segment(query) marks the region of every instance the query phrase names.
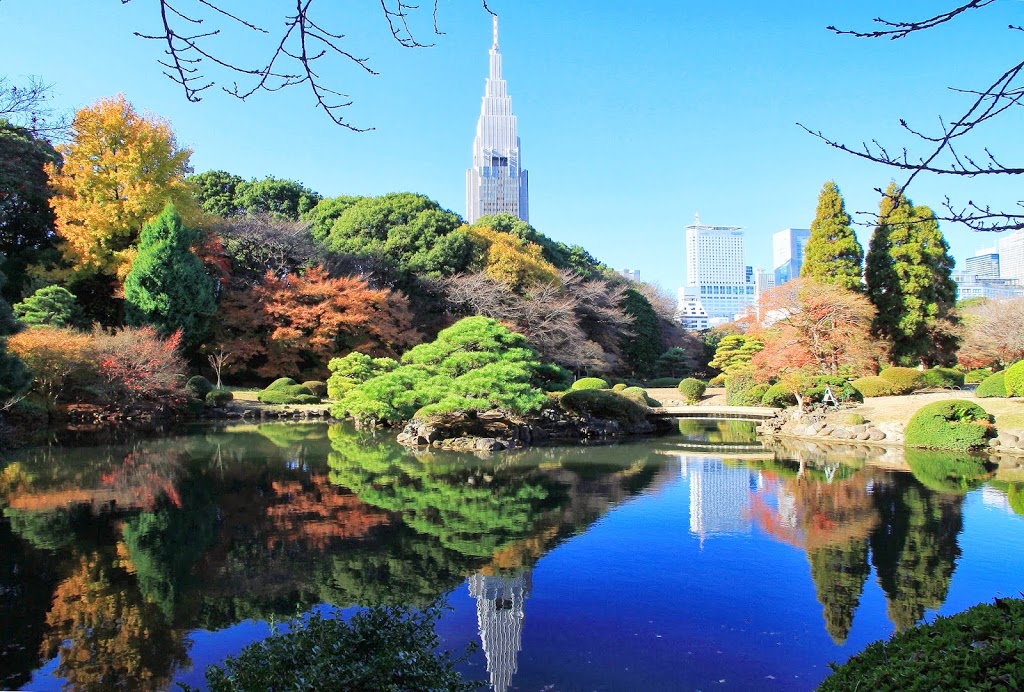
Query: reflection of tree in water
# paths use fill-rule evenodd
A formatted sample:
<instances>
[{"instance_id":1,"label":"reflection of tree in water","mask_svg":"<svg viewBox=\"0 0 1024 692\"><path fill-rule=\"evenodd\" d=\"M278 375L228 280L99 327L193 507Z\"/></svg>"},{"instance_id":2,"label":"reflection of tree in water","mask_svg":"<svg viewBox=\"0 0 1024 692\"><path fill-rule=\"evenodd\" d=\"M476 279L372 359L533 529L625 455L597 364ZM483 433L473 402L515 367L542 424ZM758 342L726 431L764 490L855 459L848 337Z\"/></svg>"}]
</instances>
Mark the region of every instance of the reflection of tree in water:
<instances>
[{"instance_id":1,"label":"reflection of tree in water","mask_svg":"<svg viewBox=\"0 0 1024 692\"><path fill-rule=\"evenodd\" d=\"M184 631L172 629L159 608L145 600L135 586L134 579L111 554L98 552L80 558L69 576L58 585L46 620L49 627L42 648L43 658L60 657L55 674L66 678L65 688L98 689L154 689L167 687L176 669L188 663Z\"/></svg>"},{"instance_id":2,"label":"reflection of tree in water","mask_svg":"<svg viewBox=\"0 0 1024 692\"><path fill-rule=\"evenodd\" d=\"M944 451L908 449L905 453L906 461L916 479L928 489L941 493L964 493L983 484L985 479L992 475L985 458L961 453L956 454Z\"/></svg>"},{"instance_id":3,"label":"reflection of tree in water","mask_svg":"<svg viewBox=\"0 0 1024 692\"><path fill-rule=\"evenodd\" d=\"M752 499L753 512L759 526L770 535L806 551L818 599L822 606L826 629L835 642L841 644L847 637L869 572L867 539L879 519L867 489L870 473L843 467L831 476L831 482L817 469L801 465L795 473L763 472L764 486ZM777 460L772 465L786 467L786 462Z\"/></svg>"},{"instance_id":4,"label":"reflection of tree in water","mask_svg":"<svg viewBox=\"0 0 1024 692\"><path fill-rule=\"evenodd\" d=\"M888 478L888 483L874 485L873 498L881 519L870 539L872 557L880 584L887 595L889 618L900 632L913 626L923 617L926 609L940 607L945 600L956 561L960 554L957 538L963 527L962 512L963 496L936 493L923 487L909 476L892 474Z\"/></svg>"},{"instance_id":5,"label":"reflection of tree in water","mask_svg":"<svg viewBox=\"0 0 1024 692\"><path fill-rule=\"evenodd\" d=\"M350 489L368 504L401 514L405 523L417 532L436 537L444 547L469 556L485 558L509 544L528 536L545 510L555 508L566 501L557 495L558 485L550 482L539 471L510 473L498 467L485 470L479 465L424 462L409 454L397 444L334 433L332 440L333 451L328 458L331 482Z\"/></svg>"}]
</instances>

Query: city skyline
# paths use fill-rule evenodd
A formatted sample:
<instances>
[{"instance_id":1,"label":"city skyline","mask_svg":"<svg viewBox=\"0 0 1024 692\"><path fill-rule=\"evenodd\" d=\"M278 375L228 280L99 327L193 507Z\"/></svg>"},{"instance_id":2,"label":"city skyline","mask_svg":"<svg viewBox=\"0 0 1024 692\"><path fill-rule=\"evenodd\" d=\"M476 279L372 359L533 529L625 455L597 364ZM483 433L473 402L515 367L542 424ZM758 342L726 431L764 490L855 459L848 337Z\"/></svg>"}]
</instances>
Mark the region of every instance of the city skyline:
<instances>
[{"instance_id":1,"label":"city skyline","mask_svg":"<svg viewBox=\"0 0 1024 692\"><path fill-rule=\"evenodd\" d=\"M515 85L519 135L527 142L532 183L529 220L538 230L559 241L583 246L608 266L638 268L643 278L671 290L685 284L683 227L696 211L708 222L746 227L749 265L768 266L772 234L787 227L808 228L822 183L834 178L851 212L874 211L891 171L834 150L795 126L797 121L853 144L876 137L893 146L910 142L898 119L923 129L960 110L964 98L946 87L973 87L1005 69L1000 60L1013 47L1014 6L995 5L965 22L938 28L898 43L835 36L824 27L869 28L873 17L911 18L928 14L930 4L916 0L896 10L881 2L836 7L804 2L781 9L743 0L727 5L663 5L647 15L619 5L581 8L566 4L522 6L498 0L490 5L501 17L503 51L517 56L504 75ZM301 90L256 96L243 103L210 88L198 104L186 102L178 86L160 75L160 46L132 34L152 32L160 20L151 3L99 5L51 0L50 9L64 20L45 25L32 2L13 0L0 7L6 33L0 52L9 79L35 75L54 85L57 108L72 110L122 92L138 109L169 119L181 145L192 147L195 171L223 169L248 179L272 176L297 180L325 195L419 192L460 213L464 209L467 136L479 114L481 36L486 36L491 17L479 7L444 7L437 18L443 35L433 37L430 12L411 18L419 37L433 49L407 49L394 44L378 12L324 6L322 20L345 34L353 54L368 57L377 77L335 66L336 86L355 100L345 118L375 131L355 135L332 124ZM908 193L916 204L940 207L947 193L956 203L975 198L1012 208L1019 194L1004 179L957 180L921 177ZM959 264L996 238L942 224ZM989 135L1009 161L1022 150L1011 121L994 123ZM880 101L858 96L879 92L878 75L890 73L895 64L902 79L900 92ZM947 59L950 44L982 41L989 49L966 63ZM225 38L226 49L245 52L245 41ZM872 227L857 226L858 238L866 247ZM270 9L252 9L261 21Z\"/></svg>"}]
</instances>

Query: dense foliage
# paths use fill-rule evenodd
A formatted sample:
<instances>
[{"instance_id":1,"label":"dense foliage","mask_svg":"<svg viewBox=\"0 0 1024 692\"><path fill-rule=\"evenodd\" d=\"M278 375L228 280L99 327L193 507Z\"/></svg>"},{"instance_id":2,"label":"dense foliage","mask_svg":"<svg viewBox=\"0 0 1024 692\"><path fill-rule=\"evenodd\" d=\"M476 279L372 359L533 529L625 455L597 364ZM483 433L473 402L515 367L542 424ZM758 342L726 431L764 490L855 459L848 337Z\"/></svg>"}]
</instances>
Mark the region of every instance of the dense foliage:
<instances>
[{"instance_id":1,"label":"dense foliage","mask_svg":"<svg viewBox=\"0 0 1024 692\"><path fill-rule=\"evenodd\" d=\"M923 385L928 387L945 388L961 388L965 383L965 374L961 371L953 368L936 367L925 370L921 374Z\"/></svg>"},{"instance_id":2,"label":"dense foliage","mask_svg":"<svg viewBox=\"0 0 1024 692\"><path fill-rule=\"evenodd\" d=\"M957 450L966 450L984 446L993 432L991 416L977 404L962 400L937 401L926 405L917 411L907 425L905 432L905 444L910 447L918 447Z\"/></svg>"},{"instance_id":3,"label":"dense foliage","mask_svg":"<svg viewBox=\"0 0 1024 692\"><path fill-rule=\"evenodd\" d=\"M680 381L677 387L679 391L684 397L687 404L695 404L699 403L705 392L707 387L706 383L700 380L693 378L687 378Z\"/></svg>"},{"instance_id":4,"label":"dense foliage","mask_svg":"<svg viewBox=\"0 0 1024 692\"><path fill-rule=\"evenodd\" d=\"M810 236L804 249L804 256L800 276L820 284L835 285L847 290L858 291L862 289L862 272L863 250L851 227L851 219L845 209L845 203L834 181L828 181L824 185L819 195L815 216L810 229Z\"/></svg>"},{"instance_id":5,"label":"dense foliage","mask_svg":"<svg viewBox=\"0 0 1024 692\"><path fill-rule=\"evenodd\" d=\"M1005 370L1005 387L1007 396L1014 397L1024 397L1024 360L1015 363Z\"/></svg>"},{"instance_id":6,"label":"dense foliage","mask_svg":"<svg viewBox=\"0 0 1024 692\"><path fill-rule=\"evenodd\" d=\"M980 604L951 617L939 617L934 621L897 634L889 641L874 642L843 665L833 666L833 672L819 687L819 691L860 689L898 692L944 689L1018 689L1024 686L1024 650L1020 645L1024 632L1024 599L1000 598L991 604Z\"/></svg>"},{"instance_id":7,"label":"dense foliage","mask_svg":"<svg viewBox=\"0 0 1024 692\"><path fill-rule=\"evenodd\" d=\"M309 389L290 378L278 378L259 393L257 397L260 402L271 404L315 404L320 403L320 398Z\"/></svg>"},{"instance_id":8,"label":"dense foliage","mask_svg":"<svg viewBox=\"0 0 1024 692\"><path fill-rule=\"evenodd\" d=\"M709 366L729 375L750 363L755 354L764 349L764 343L760 339L740 334L731 334L724 337L718 342L714 357L709 364Z\"/></svg>"},{"instance_id":9,"label":"dense foliage","mask_svg":"<svg viewBox=\"0 0 1024 692\"><path fill-rule=\"evenodd\" d=\"M1005 384L1006 371L1002 371L993 374L983 380L978 386L975 392L975 396L979 398L1004 398L1008 396Z\"/></svg>"},{"instance_id":10,"label":"dense foliage","mask_svg":"<svg viewBox=\"0 0 1024 692\"><path fill-rule=\"evenodd\" d=\"M2 410L29 386L31 382L31 376L23 362L16 354L8 352L7 337L18 330L19 325L16 321L9 305L0 293L0 410ZM0 289L2 289L5 278L4 274L0 271Z\"/></svg>"},{"instance_id":11,"label":"dense foliage","mask_svg":"<svg viewBox=\"0 0 1024 692\"><path fill-rule=\"evenodd\" d=\"M566 392L559 400L560 407L571 413L620 422L627 425L644 422L649 409L643 395L643 390L630 392L628 388L619 392L603 389L582 389Z\"/></svg>"},{"instance_id":12,"label":"dense foliage","mask_svg":"<svg viewBox=\"0 0 1024 692\"><path fill-rule=\"evenodd\" d=\"M286 629L277 629L268 639L248 645L238 656L230 657L222 664L210 666L205 673L208 688L217 692L245 692L259 690L299 690L314 687L319 690L374 690L398 692L406 690L474 690L477 685L464 680L454 667L458 661L449 652L437 653L440 640L434 629L441 613L437 606L421 612L407 608L381 606L358 612L345 621L339 611L326 617L317 611L305 618L289 622Z\"/></svg>"},{"instance_id":13,"label":"dense foliage","mask_svg":"<svg viewBox=\"0 0 1024 692\"><path fill-rule=\"evenodd\" d=\"M851 383L852 387L858 391L863 397L867 398L896 395L901 393L899 389L895 384L888 380L879 376L868 376L855 379Z\"/></svg>"},{"instance_id":14,"label":"dense foliage","mask_svg":"<svg viewBox=\"0 0 1024 692\"><path fill-rule=\"evenodd\" d=\"M906 394L923 387L926 383L922 371L913 368L894 366L882 370L879 374L880 377L891 383L896 394Z\"/></svg>"},{"instance_id":15,"label":"dense foliage","mask_svg":"<svg viewBox=\"0 0 1024 692\"><path fill-rule=\"evenodd\" d=\"M60 286L53 285L41 288L31 295L13 306L14 312L18 320L28 326L42 326L69 327L74 326L82 320L81 311L76 302L76 297L68 290Z\"/></svg>"},{"instance_id":16,"label":"dense foliage","mask_svg":"<svg viewBox=\"0 0 1024 692\"><path fill-rule=\"evenodd\" d=\"M441 331L434 342L418 345L403 355L400 367L374 376L344 392L331 411L337 417L351 416L361 422L384 422L394 424L410 419L418 412L423 415L461 411L481 411L499 407L519 414L537 410L546 400L544 393L536 384L540 363L522 335L512 332L494 320L482 317L463 318L453 326ZM327 385L337 391L340 387L333 374Z\"/></svg>"},{"instance_id":17,"label":"dense foliage","mask_svg":"<svg viewBox=\"0 0 1024 692\"><path fill-rule=\"evenodd\" d=\"M609 384L605 379L594 377L584 377L572 383L571 388L573 390L600 389L609 389Z\"/></svg>"}]
</instances>

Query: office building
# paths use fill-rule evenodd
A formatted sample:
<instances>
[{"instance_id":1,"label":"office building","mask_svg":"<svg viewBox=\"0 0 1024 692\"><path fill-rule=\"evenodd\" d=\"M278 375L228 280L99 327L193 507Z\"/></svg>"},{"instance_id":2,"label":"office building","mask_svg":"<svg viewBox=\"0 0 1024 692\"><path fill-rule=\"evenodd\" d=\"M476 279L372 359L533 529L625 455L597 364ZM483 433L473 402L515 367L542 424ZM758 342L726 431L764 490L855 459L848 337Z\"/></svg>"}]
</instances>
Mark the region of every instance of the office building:
<instances>
[{"instance_id":1,"label":"office building","mask_svg":"<svg viewBox=\"0 0 1024 692\"><path fill-rule=\"evenodd\" d=\"M809 229L796 229L788 228L773 234L773 263L775 278L775 285L780 286L789 281L799 277L804 258L804 250L811 234Z\"/></svg>"},{"instance_id":2,"label":"office building","mask_svg":"<svg viewBox=\"0 0 1024 692\"><path fill-rule=\"evenodd\" d=\"M999 278L1016 279L1024 283L1024 231L1018 231L1008 236L997 239L995 249L998 255L999 263Z\"/></svg>"},{"instance_id":3,"label":"office building","mask_svg":"<svg viewBox=\"0 0 1024 692\"><path fill-rule=\"evenodd\" d=\"M980 251L974 257L970 257L965 260L965 267L966 273L972 274L979 278L1000 278L1000 265L998 252L990 251Z\"/></svg>"},{"instance_id":4,"label":"office building","mask_svg":"<svg viewBox=\"0 0 1024 692\"><path fill-rule=\"evenodd\" d=\"M473 146L473 164L466 174L467 221L472 224L482 216L504 213L513 215L524 221L529 221L527 171L523 169L516 117L512 114L511 99L508 94L506 82L502 77L502 57L499 51L497 17L493 17L493 42L490 52L490 67Z\"/></svg>"},{"instance_id":5,"label":"office building","mask_svg":"<svg viewBox=\"0 0 1024 692\"><path fill-rule=\"evenodd\" d=\"M686 227L686 246L687 280L680 306L681 311L692 310L695 301L699 301L701 307L708 317L709 326L727 323L742 315L754 304L754 283L747 278L752 275L752 268L746 266L744 260L744 237L741 227L702 225L697 215L694 223Z\"/></svg>"}]
</instances>

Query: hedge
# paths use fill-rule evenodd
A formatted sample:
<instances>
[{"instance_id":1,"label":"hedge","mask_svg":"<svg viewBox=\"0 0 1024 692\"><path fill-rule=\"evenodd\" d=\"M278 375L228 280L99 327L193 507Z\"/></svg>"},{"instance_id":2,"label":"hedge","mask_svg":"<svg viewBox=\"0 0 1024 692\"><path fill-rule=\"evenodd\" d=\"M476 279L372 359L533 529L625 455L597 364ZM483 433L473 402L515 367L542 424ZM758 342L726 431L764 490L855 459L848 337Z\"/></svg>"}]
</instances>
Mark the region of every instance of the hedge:
<instances>
[{"instance_id":1,"label":"hedge","mask_svg":"<svg viewBox=\"0 0 1024 692\"><path fill-rule=\"evenodd\" d=\"M759 406L762 398L769 387L766 383L756 384L753 368L743 368L732 373L726 379L726 404L732 406Z\"/></svg>"},{"instance_id":2,"label":"hedge","mask_svg":"<svg viewBox=\"0 0 1024 692\"><path fill-rule=\"evenodd\" d=\"M981 689L1008 690L1024 688L1024 602L1018 598L1003 598L989 604L981 604L950 617L938 617L935 621L895 634L890 640L874 642L842 665L829 664L833 671L818 688L819 692L861 690L872 692Z\"/></svg>"},{"instance_id":3,"label":"hedge","mask_svg":"<svg viewBox=\"0 0 1024 692\"><path fill-rule=\"evenodd\" d=\"M567 392L559 399L559 403L564 410L576 414L585 414L598 418L618 421L624 423L638 423L646 419L647 406L632 398L625 390L621 393L603 389L580 389Z\"/></svg>"},{"instance_id":4,"label":"hedge","mask_svg":"<svg viewBox=\"0 0 1024 692\"><path fill-rule=\"evenodd\" d=\"M964 377L965 384L979 384L993 374L991 368L981 368L968 371Z\"/></svg>"},{"instance_id":5,"label":"hedge","mask_svg":"<svg viewBox=\"0 0 1024 692\"><path fill-rule=\"evenodd\" d=\"M571 386L571 390L575 391L580 390L600 390L609 389L609 385L607 381L603 379L594 377L586 377L575 381Z\"/></svg>"},{"instance_id":6,"label":"hedge","mask_svg":"<svg viewBox=\"0 0 1024 692\"><path fill-rule=\"evenodd\" d=\"M695 404L699 402L707 389L707 385L703 381L693 378L686 378L679 382L677 386L678 390L684 397L688 404Z\"/></svg>"},{"instance_id":7,"label":"hedge","mask_svg":"<svg viewBox=\"0 0 1024 692\"><path fill-rule=\"evenodd\" d=\"M1009 366L1005 371L1005 387L1007 396L1012 397L1017 397L1024 396L1024 361L1019 361Z\"/></svg>"},{"instance_id":8,"label":"hedge","mask_svg":"<svg viewBox=\"0 0 1024 692\"><path fill-rule=\"evenodd\" d=\"M975 396L979 398L992 398L994 397L1003 398L1007 397L1007 391L1005 385L1005 377L1006 371L1001 371L990 376L981 382L975 392Z\"/></svg>"},{"instance_id":9,"label":"hedge","mask_svg":"<svg viewBox=\"0 0 1024 692\"><path fill-rule=\"evenodd\" d=\"M864 397L875 397L896 395L900 393L899 389L890 381L878 376L869 376L855 379L849 384Z\"/></svg>"},{"instance_id":10,"label":"hedge","mask_svg":"<svg viewBox=\"0 0 1024 692\"><path fill-rule=\"evenodd\" d=\"M992 418L986 411L976 404L965 400L948 400L927 404L915 413L907 425L905 432L905 446L912 447L957 450L967 450L984 446L995 429L991 426Z\"/></svg>"},{"instance_id":11,"label":"hedge","mask_svg":"<svg viewBox=\"0 0 1024 692\"><path fill-rule=\"evenodd\" d=\"M651 388L676 388L680 383L680 378L666 377L662 377L644 382L645 386Z\"/></svg>"},{"instance_id":12,"label":"hedge","mask_svg":"<svg viewBox=\"0 0 1024 692\"><path fill-rule=\"evenodd\" d=\"M260 402L270 404L320 404L320 398L315 395L307 388L299 384L284 385L278 384L279 380L270 387L260 392L256 397Z\"/></svg>"},{"instance_id":13,"label":"hedge","mask_svg":"<svg viewBox=\"0 0 1024 692\"><path fill-rule=\"evenodd\" d=\"M924 371L921 374L924 384L929 387L944 388L961 388L965 383L965 376L963 372L952 368L935 367Z\"/></svg>"},{"instance_id":14,"label":"hedge","mask_svg":"<svg viewBox=\"0 0 1024 692\"><path fill-rule=\"evenodd\" d=\"M880 372L880 377L888 381L893 384L897 394L904 394L909 393L924 386L925 382L922 372L914 368L902 367L890 367Z\"/></svg>"},{"instance_id":15,"label":"hedge","mask_svg":"<svg viewBox=\"0 0 1024 692\"><path fill-rule=\"evenodd\" d=\"M770 386L762 397L761 404L763 406L777 408L784 408L796 404L796 398L793 392L784 384L780 382Z\"/></svg>"},{"instance_id":16,"label":"hedge","mask_svg":"<svg viewBox=\"0 0 1024 692\"><path fill-rule=\"evenodd\" d=\"M185 390L188 395L195 398L203 400L214 388L207 378L197 375L190 378L185 385Z\"/></svg>"}]
</instances>

